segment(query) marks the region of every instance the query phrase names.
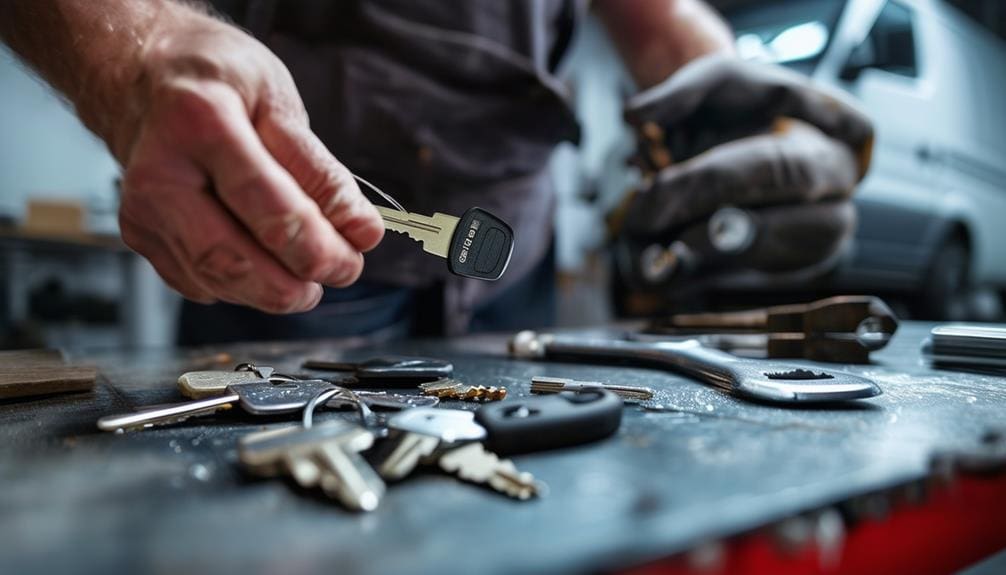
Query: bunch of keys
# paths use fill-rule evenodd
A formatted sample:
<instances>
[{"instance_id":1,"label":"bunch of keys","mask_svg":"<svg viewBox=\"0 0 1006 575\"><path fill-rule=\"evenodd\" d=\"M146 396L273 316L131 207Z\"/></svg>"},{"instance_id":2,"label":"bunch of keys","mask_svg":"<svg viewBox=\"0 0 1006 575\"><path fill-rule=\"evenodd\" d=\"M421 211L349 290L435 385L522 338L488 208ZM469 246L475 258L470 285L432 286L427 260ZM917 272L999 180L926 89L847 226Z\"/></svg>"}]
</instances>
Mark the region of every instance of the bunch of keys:
<instances>
[{"instance_id":1,"label":"bunch of keys","mask_svg":"<svg viewBox=\"0 0 1006 575\"><path fill-rule=\"evenodd\" d=\"M270 416L301 412L313 398L326 391L337 388L333 384L320 380L295 380L273 383L267 380L256 380L228 385L222 395L120 415L107 416L97 420L99 429L109 431L141 429L184 421L191 417L211 414L237 406L249 414Z\"/></svg>"},{"instance_id":2,"label":"bunch of keys","mask_svg":"<svg viewBox=\"0 0 1006 575\"><path fill-rule=\"evenodd\" d=\"M181 422L191 417L213 414L237 406L248 414L270 416L300 412L315 398L326 392L332 392L326 397L335 399L335 407L350 406L356 408L364 425L369 428L383 429L370 409L370 405L399 410L419 406L432 406L439 402L437 398L414 395L356 392L324 380L312 379L298 379L275 373L271 368L243 365L233 372L189 372L179 377L179 387L185 396L198 398L191 401L124 414L104 417L98 420L98 428L107 431L122 431L147 428Z\"/></svg>"},{"instance_id":3,"label":"bunch of keys","mask_svg":"<svg viewBox=\"0 0 1006 575\"><path fill-rule=\"evenodd\" d=\"M621 399L605 390L593 390L582 394L565 393L553 396L530 398L523 401L488 404L473 412L461 410L417 408L394 415L387 423L391 434L378 449L376 466L380 476L389 481L402 480L420 465L434 466L465 481L486 485L513 498L524 500L542 494L544 486L529 473L519 471L512 461L502 456L583 444L608 437L619 428L623 408Z\"/></svg>"},{"instance_id":4,"label":"bunch of keys","mask_svg":"<svg viewBox=\"0 0 1006 575\"><path fill-rule=\"evenodd\" d=\"M477 386L468 385L453 379L444 379L436 381L420 384L419 389L424 395L443 399L469 401L497 401L506 398L508 392L505 388L493 386L486 387L481 385Z\"/></svg>"},{"instance_id":5,"label":"bunch of keys","mask_svg":"<svg viewBox=\"0 0 1006 575\"><path fill-rule=\"evenodd\" d=\"M274 383L301 381L301 379L275 372L273 368L246 363L237 365L234 371L202 371L186 372L179 377L177 383L181 394L192 399L200 399L220 396L226 392L228 386L264 380ZM372 408L398 410L414 407L431 407L439 404L439 398L422 396L411 394L355 390L352 397L342 394L326 404L333 408L346 406L355 407L357 399ZM345 387L341 381L337 387Z\"/></svg>"},{"instance_id":6,"label":"bunch of keys","mask_svg":"<svg viewBox=\"0 0 1006 575\"><path fill-rule=\"evenodd\" d=\"M238 451L240 460L245 470L258 476L271 477L288 474L303 488L320 487L326 495L337 500L352 511L371 511L376 509L385 491L385 484L360 453L373 446L374 434L362 427L338 420L311 427L288 427L249 434L241 438Z\"/></svg>"}]
</instances>

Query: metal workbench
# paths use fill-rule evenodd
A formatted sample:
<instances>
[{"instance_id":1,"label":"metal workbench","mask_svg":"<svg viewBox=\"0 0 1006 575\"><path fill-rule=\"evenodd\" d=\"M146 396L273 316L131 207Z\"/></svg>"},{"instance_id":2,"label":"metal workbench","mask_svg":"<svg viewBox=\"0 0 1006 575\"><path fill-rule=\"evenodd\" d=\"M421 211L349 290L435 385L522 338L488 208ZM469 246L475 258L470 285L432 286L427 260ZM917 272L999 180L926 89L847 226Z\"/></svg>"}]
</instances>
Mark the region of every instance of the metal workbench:
<instances>
[{"instance_id":1,"label":"metal workbench","mask_svg":"<svg viewBox=\"0 0 1006 575\"><path fill-rule=\"evenodd\" d=\"M379 348L347 349L336 341L239 345L212 349L83 354L102 369L94 392L0 403L0 572L179 573L212 572L279 573L477 573L573 572L632 565L926 476L934 450L973 449L987 431L1006 428L1006 377L931 370L921 362L919 347L928 326L909 323L868 366L847 366L848 370L875 378L884 390L883 396L842 407L788 409L745 402L681 377L649 369L515 361L505 358L505 336L482 336L453 341L412 341ZM174 384L179 372L207 367L207 358L222 351L231 354L224 362L252 361L293 371L306 355L357 358L389 353L429 355L453 359L459 380L507 387L513 396L527 395L532 375L551 375L652 386L663 411L627 406L621 430L610 440L578 448L516 457L517 464L548 484L551 492L540 500L521 503L432 471L391 486L376 513L352 514L322 497L293 488L291 481L246 478L236 466L236 438L264 424L236 413L195 419L173 427L125 434L99 433L94 424L99 416L182 399Z\"/></svg>"}]
</instances>

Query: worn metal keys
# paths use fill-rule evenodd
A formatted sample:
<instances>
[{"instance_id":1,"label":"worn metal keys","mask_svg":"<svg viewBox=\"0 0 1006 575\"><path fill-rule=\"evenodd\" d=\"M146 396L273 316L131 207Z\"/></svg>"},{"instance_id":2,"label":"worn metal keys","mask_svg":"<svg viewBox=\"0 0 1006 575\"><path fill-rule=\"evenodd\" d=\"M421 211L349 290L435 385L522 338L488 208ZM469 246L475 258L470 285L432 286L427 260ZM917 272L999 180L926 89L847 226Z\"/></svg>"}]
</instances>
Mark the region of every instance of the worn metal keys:
<instances>
[{"instance_id":1,"label":"worn metal keys","mask_svg":"<svg viewBox=\"0 0 1006 575\"><path fill-rule=\"evenodd\" d=\"M233 384L227 387L227 392L222 396L196 400L127 414L104 417L98 420L99 429L110 431L146 428L154 426L180 422L194 416L211 414L229 408L233 405L239 406L248 413L259 415L268 415L290 413L302 410L312 398L323 392L335 388L332 384L319 380L302 380L274 383L263 381Z\"/></svg>"},{"instance_id":2,"label":"worn metal keys","mask_svg":"<svg viewBox=\"0 0 1006 575\"><path fill-rule=\"evenodd\" d=\"M474 422L474 413L460 410L416 408L396 415L389 422L389 426L395 433L384 447L385 451L379 455L378 472L387 480L397 480L406 477L420 464L435 465L465 481L486 485L511 497L524 500L539 494L543 487L530 473L520 472L512 462L486 450L481 441L487 438L486 428Z\"/></svg>"},{"instance_id":3,"label":"worn metal keys","mask_svg":"<svg viewBox=\"0 0 1006 575\"><path fill-rule=\"evenodd\" d=\"M331 421L311 428L289 427L250 434L239 441L239 457L245 469L254 474L270 477L289 473L300 486L307 488L319 487L330 497L337 499L350 510L371 511L377 507L385 491L384 483L360 453L370 448L374 441L374 435L364 428L341 421Z\"/></svg>"},{"instance_id":4,"label":"worn metal keys","mask_svg":"<svg viewBox=\"0 0 1006 575\"><path fill-rule=\"evenodd\" d=\"M447 259L449 271L456 275L485 280L496 280L502 276L511 258L514 242L513 231L508 224L492 214L480 208L471 208L459 218L438 212L429 216L382 207L378 207L387 229L406 234L413 239L422 243L424 251Z\"/></svg>"}]
</instances>

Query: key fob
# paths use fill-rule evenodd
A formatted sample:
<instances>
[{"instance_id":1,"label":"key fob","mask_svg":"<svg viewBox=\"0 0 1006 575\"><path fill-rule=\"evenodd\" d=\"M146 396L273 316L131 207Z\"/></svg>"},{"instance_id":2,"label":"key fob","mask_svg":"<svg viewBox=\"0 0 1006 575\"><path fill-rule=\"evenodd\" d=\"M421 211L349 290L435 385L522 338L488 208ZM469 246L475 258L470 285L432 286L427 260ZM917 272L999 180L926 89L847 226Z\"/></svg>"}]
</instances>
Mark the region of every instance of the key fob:
<instances>
[{"instance_id":1,"label":"key fob","mask_svg":"<svg viewBox=\"0 0 1006 575\"><path fill-rule=\"evenodd\" d=\"M325 391L332 389L332 384L321 380L299 380L274 384L266 381L238 384L227 387L227 392L238 395L241 405L246 412L260 415L281 414L295 412L301 410L316 396Z\"/></svg>"},{"instance_id":2,"label":"key fob","mask_svg":"<svg viewBox=\"0 0 1006 575\"><path fill-rule=\"evenodd\" d=\"M453 365L449 362L437 359L414 357L379 357L364 361L357 365L356 377L365 386L376 385L388 387L415 387L418 383L432 381L448 377L453 374Z\"/></svg>"},{"instance_id":3,"label":"key fob","mask_svg":"<svg viewBox=\"0 0 1006 575\"><path fill-rule=\"evenodd\" d=\"M488 430L488 438L485 443L487 448L500 455L518 454L579 445L599 440L612 435L618 428L622 419L623 400L608 390L590 389L578 393L564 392L555 395L535 397L486 405L476 411L475 420Z\"/></svg>"},{"instance_id":4,"label":"key fob","mask_svg":"<svg viewBox=\"0 0 1006 575\"><path fill-rule=\"evenodd\" d=\"M450 377L453 373L453 364L447 361L430 358L399 356L375 357L359 363L310 359L303 362L302 368L318 371L333 371L350 373L351 377L333 383L348 387L414 388L418 384Z\"/></svg>"},{"instance_id":5,"label":"key fob","mask_svg":"<svg viewBox=\"0 0 1006 575\"><path fill-rule=\"evenodd\" d=\"M485 210L476 207L468 210L461 217L453 235L448 261L449 272L460 276L492 281L500 278L506 269L511 258L514 242L513 230L507 223Z\"/></svg>"}]
</instances>

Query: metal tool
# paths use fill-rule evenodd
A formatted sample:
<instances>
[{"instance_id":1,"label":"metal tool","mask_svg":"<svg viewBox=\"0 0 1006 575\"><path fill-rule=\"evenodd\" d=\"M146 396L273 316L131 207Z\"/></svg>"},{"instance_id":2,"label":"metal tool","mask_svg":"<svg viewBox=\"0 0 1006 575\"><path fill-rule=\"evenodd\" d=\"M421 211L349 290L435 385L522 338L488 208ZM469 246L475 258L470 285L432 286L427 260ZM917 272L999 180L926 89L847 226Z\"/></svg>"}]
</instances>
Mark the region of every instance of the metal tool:
<instances>
[{"instance_id":1,"label":"metal tool","mask_svg":"<svg viewBox=\"0 0 1006 575\"><path fill-rule=\"evenodd\" d=\"M374 435L365 429L342 421L332 421L309 428L295 426L254 433L240 438L238 452L239 458L244 468L252 474L270 477L289 473L300 486L307 488L320 487L326 495L338 500L350 510L369 511L376 509L385 491L384 483L366 460L361 457L360 452L370 448L374 441Z\"/></svg>"},{"instance_id":2,"label":"metal tool","mask_svg":"<svg viewBox=\"0 0 1006 575\"><path fill-rule=\"evenodd\" d=\"M923 357L937 367L950 368L962 368L982 370L1001 375L1006 368L1006 327L998 325L945 324L934 327L922 347Z\"/></svg>"},{"instance_id":3,"label":"metal tool","mask_svg":"<svg viewBox=\"0 0 1006 575\"><path fill-rule=\"evenodd\" d=\"M503 220L480 208L471 208L459 218L438 212L429 216L382 207L377 207L385 223L386 229L406 234L413 239L422 243L424 251L446 259L451 273L460 276L493 281L502 276L511 258L514 242L513 230Z\"/></svg>"},{"instance_id":4,"label":"metal tool","mask_svg":"<svg viewBox=\"0 0 1006 575\"><path fill-rule=\"evenodd\" d=\"M303 380L278 383L263 381L244 383L229 386L226 393L218 397L197 400L126 414L103 417L97 421L99 429L110 431L144 428L180 422L194 416L206 415L230 408L235 405L240 407L247 413L257 415L274 415L300 412L315 396L322 392L336 388L330 383L319 380Z\"/></svg>"},{"instance_id":5,"label":"metal tool","mask_svg":"<svg viewBox=\"0 0 1006 575\"><path fill-rule=\"evenodd\" d=\"M844 401L872 397L882 393L878 385L869 379L844 372L827 369L810 368L781 362L740 358L718 350L707 348L694 340L675 342L642 342L545 334L525 331L517 334L510 342L510 352L515 357L525 359L571 359L604 362L616 361L658 366L679 372L742 397L775 403L806 403Z\"/></svg>"},{"instance_id":6,"label":"metal tool","mask_svg":"<svg viewBox=\"0 0 1006 575\"><path fill-rule=\"evenodd\" d=\"M412 388L419 383L448 378L453 374L453 365L449 362L437 359L417 357L395 356L373 358L358 362L337 361L321 359L306 359L301 366L305 369L319 371L339 372L351 377L340 381L339 385L350 387L389 387Z\"/></svg>"},{"instance_id":7,"label":"metal tool","mask_svg":"<svg viewBox=\"0 0 1006 575\"><path fill-rule=\"evenodd\" d=\"M688 314L679 314L653 321L643 332L664 339L668 336L695 337L708 346L745 355L756 354L771 358L803 358L812 360L848 363L868 363L870 353L886 346L897 330L898 319L882 299L871 296L837 296L805 304L788 305L733 312ZM641 335L636 339L654 341L649 335Z\"/></svg>"},{"instance_id":8,"label":"metal tool","mask_svg":"<svg viewBox=\"0 0 1006 575\"><path fill-rule=\"evenodd\" d=\"M552 394L567 391L579 392L598 388L613 392L624 400L629 401L645 401L653 398L654 392L650 387L621 385L590 381L578 381L573 379L541 376L533 376L530 391L537 394Z\"/></svg>"}]
</instances>

